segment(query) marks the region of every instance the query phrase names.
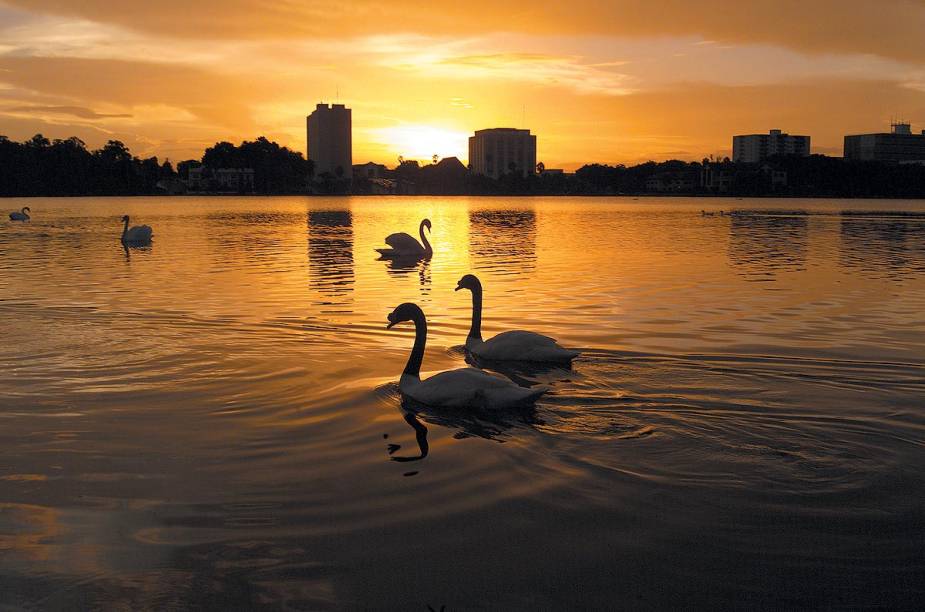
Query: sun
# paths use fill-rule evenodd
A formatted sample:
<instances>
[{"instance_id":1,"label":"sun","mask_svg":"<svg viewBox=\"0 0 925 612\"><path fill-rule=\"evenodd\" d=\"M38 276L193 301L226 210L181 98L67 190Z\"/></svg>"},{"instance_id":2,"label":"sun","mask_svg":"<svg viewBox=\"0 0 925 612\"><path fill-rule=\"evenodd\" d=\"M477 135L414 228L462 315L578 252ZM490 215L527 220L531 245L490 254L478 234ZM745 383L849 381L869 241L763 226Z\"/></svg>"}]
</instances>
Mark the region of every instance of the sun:
<instances>
[{"instance_id":1,"label":"sun","mask_svg":"<svg viewBox=\"0 0 925 612\"><path fill-rule=\"evenodd\" d=\"M468 156L468 133L444 128L424 125L403 125L378 129L376 136L387 148L405 159L428 161L436 154L439 158L452 157L457 157L465 163Z\"/></svg>"}]
</instances>

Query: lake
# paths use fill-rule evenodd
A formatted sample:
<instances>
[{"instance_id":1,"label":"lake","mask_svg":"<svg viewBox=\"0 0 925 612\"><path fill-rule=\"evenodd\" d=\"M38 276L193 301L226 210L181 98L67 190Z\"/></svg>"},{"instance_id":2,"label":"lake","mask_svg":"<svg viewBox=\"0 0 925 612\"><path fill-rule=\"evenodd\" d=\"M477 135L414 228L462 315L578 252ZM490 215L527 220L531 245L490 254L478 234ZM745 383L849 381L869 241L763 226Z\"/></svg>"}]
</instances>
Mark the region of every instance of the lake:
<instances>
[{"instance_id":1,"label":"lake","mask_svg":"<svg viewBox=\"0 0 925 612\"><path fill-rule=\"evenodd\" d=\"M200 198L3 199L0 251L0 609L393 609L397 610L754 608L923 607L925 590L925 201L767 200L636 198ZM459 277L471 271L483 281L485 337L510 329L534 329L582 352L571 368L516 368L505 373L523 385L550 387L534 411L494 414L404 408L396 385L415 336L408 322L387 331L387 314L402 301L419 303L429 319L425 372L462 367L472 305L468 291L453 292ZM398 265L378 260L374 251L391 232L416 233L423 216L433 220L431 261ZM124 250L119 241L123 213L155 229L151 247ZM11 223L5 214L28 204L32 222Z\"/></svg>"}]
</instances>

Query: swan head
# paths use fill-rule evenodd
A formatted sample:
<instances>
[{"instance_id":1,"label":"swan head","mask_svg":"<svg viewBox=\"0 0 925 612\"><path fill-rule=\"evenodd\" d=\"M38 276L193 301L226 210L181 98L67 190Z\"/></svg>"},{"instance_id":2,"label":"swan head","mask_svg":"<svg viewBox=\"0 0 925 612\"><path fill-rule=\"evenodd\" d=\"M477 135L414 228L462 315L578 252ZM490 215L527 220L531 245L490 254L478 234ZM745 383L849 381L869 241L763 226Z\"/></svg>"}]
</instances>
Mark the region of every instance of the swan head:
<instances>
[{"instance_id":1,"label":"swan head","mask_svg":"<svg viewBox=\"0 0 925 612\"><path fill-rule=\"evenodd\" d=\"M467 289L474 291L481 289L481 284L478 278L471 274L466 274L459 280L455 291L462 289Z\"/></svg>"},{"instance_id":2,"label":"swan head","mask_svg":"<svg viewBox=\"0 0 925 612\"><path fill-rule=\"evenodd\" d=\"M31 209L27 206L22 208L21 212L31 212Z\"/></svg>"},{"instance_id":3,"label":"swan head","mask_svg":"<svg viewBox=\"0 0 925 612\"><path fill-rule=\"evenodd\" d=\"M422 220L421 225L423 227L427 227L428 231L432 231L432 225L430 220L426 218Z\"/></svg>"},{"instance_id":4,"label":"swan head","mask_svg":"<svg viewBox=\"0 0 925 612\"><path fill-rule=\"evenodd\" d=\"M125 222L129 222L129 216L127 215L123 215L121 219L121 221Z\"/></svg>"},{"instance_id":5,"label":"swan head","mask_svg":"<svg viewBox=\"0 0 925 612\"><path fill-rule=\"evenodd\" d=\"M416 304L410 303L403 303L394 309L387 317L389 322L386 329L390 329L399 323L415 319L423 316L423 312Z\"/></svg>"}]
</instances>

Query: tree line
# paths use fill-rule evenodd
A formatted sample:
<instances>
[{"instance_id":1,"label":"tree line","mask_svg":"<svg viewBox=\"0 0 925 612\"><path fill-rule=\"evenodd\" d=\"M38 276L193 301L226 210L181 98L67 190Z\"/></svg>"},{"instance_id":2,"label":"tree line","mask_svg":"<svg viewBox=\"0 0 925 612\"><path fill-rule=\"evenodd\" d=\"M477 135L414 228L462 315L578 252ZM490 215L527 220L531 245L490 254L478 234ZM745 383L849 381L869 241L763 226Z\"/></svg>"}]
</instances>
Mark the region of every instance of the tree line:
<instances>
[{"instance_id":1,"label":"tree line","mask_svg":"<svg viewBox=\"0 0 925 612\"><path fill-rule=\"evenodd\" d=\"M254 193L266 194L304 193L314 165L300 154L261 137L253 141L244 141L238 147L228 142L220 142L207 149L200 160L187 160L180 162L175 170L170 160L159 161L157 157L141 158L134 156L125 144L117 140L111 140L98 149L90 151L82 140L76 137L50 140L39 133L27 141L16 142L0 134L0 196L79 196L102 195L152 195L175 191L173 187L188 179L190 169L203 166L211 171L225 168L254 169Z\"/></svg>"},{"instance_id":2,"label":"tree line","mask_svg":"<svg viewBox=\"0 0 925 612\"><path fill-rule=\"evenodd\" d=\"M646 162L635 166L588 164L569 174L546 172L541 162L533 173L513 170L497 179L473 174L454 157L422 166L412 160L403 160L386 175L393 185L391 193L412 194L522 195L635 195L652 194L854 198L859 197L925 198L925 166L918 164L891 164L814 155L809 157L777 157L758 164L735 163L728 160ZM0 135L0 196L148 195L185 192L193 168L206 181L202 191L221 191L216 179L218 169L253 169L253 186L247 185L247 193L270 194L327 193L382 193L374 182L356 176L352 182L341 177L314 174L314 163L299 153L262 137L236 145L224 141L206 149L201 159L181 161L175 169L169 160L135 157L123 143L114 139L92 152L79 137L50 140L39 134L20 143Z\"/></svg>"}]
</instances>

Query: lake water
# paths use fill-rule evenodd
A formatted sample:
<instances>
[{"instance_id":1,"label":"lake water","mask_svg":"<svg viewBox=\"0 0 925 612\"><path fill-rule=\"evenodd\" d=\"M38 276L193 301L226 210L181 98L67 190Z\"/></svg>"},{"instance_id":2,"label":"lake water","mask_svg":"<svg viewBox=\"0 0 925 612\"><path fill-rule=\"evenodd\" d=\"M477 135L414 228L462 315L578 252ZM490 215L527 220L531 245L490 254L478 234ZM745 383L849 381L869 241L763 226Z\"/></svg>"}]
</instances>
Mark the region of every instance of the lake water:
<instances>
[{"instance_id":1,"label":"lake water","mask_svg":"<svg viewBox=\"0 0 925 612\"><path fill-rule=\"evenodd\" d=\"M441 609L579 609L923 607L925 591L925 202L619 198L227 198L4 199L0 238L0 608L75 609ZM399 302L416 301L429 317L426 372L462 367L471 306L469 292L453 292L460 275L473 272L485 286L485 337L509 329L535 329L583 352L571 368L507 372L523 384L552 387L533 412L499 415L403 410L396 384L414 339L410 323L386 331L386 316ZM376 260L375 248L395 230L415 234L422 217L433 220L433 260L404 268ZM119 216L154 226L153 246L123 251ZM8 223L6 211L31 206L31 223ZM749 214L702 216L701 209Z\"/></svg>"}]
</instances>

